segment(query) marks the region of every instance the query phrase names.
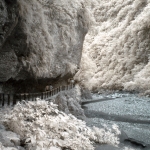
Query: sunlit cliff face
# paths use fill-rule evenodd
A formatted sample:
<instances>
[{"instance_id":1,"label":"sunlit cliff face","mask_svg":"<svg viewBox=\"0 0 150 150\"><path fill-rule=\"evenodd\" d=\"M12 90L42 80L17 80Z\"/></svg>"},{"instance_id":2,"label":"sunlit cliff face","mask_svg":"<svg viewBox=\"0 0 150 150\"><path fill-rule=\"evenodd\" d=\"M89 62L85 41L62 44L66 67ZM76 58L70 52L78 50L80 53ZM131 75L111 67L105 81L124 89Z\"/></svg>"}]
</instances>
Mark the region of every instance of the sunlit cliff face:
<instances>
[{"instance_id":1,"label":"sunlit cliff face","mask_svg":"<svg viewBox=\"0 0 150 150\"><path fill-rule=\"evenodd\" d=\"M81 64L81 68L74 78L78 79L82 85L91 89L98 89L102 88L107 89L115 89L138 90L146 90L150 89L150 60L149 62L150 54L150 0L112 0L95 0L88 4L93 18L93 25L87 35L84 44L82 60Z\"/></svg>"}]
</instances>

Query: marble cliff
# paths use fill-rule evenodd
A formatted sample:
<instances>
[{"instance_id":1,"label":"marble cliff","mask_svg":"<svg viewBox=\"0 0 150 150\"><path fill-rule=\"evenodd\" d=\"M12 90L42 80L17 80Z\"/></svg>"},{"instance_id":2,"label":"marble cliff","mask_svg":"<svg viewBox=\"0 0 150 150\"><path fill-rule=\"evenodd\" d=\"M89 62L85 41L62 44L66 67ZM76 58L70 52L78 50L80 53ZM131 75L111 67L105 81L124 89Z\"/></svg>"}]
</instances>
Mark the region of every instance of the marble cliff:
<instances>
[{"instance_id":1,"label":"marble cliff","mask_svg":"<svg viewBox=\"0 0 150 150\"><path fill-rule=\"evenodd\" d=\"M86 87L93 90L106 89L121 90L125 90L132 91L130 90L143 91L149 91L150 87L150 23L150 0L94 0L89 2L88 8L90 9L91 15L90 15L93 21L93 25L86 36L83 48L83 54L81 64L81 68L76 75L76 77L81 84Z\"/></svg>"},{"instance_id":2,"label":"marble cliff","mask_svg":"<svg viewBox=\"0 0 150 150\"><path fill-rule=\"evenodd\" d=\"M79 68L81 57L84 38L88 30L89 24L88 14L84 4L84 0L76 0L72 1L68 0L24 0L1 0L0 3L0 71L0 90L6 92L19 92L34 91L36 85L36 90L43 90L44 86L48 84L55 82L66 80L71 77L76 73Z\"/></svg>"}]
</instances>

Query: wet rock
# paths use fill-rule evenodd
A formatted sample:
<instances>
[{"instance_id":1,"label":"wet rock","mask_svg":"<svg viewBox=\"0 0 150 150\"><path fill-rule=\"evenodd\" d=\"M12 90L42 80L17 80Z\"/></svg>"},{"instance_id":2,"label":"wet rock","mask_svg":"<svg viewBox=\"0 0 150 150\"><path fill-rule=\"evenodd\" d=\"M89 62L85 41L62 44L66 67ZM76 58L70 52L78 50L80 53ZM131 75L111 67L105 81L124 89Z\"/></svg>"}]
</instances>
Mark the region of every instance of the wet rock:
<instances>
[{"instance_id":1,"label":"wet rock","mask_svg":"<svg viewBox=\"0 0 150 150\"><path fill-rule=\"evenodd\" d=\"M120 135L119 136L119 141L122 142L124 142L127 138L128 140L128 137L126 133L122 130Z\"/></svg>"},{"instance_id":2,"label":"wet rock","mask_svg":"<svg viewBox=\"0 0 150 150\"><path fill-rule=\"evenodd\" d=\"M131 138L128 138L124 140L130 142L133 144L137 146L139 146L146 147L147 145L147 144L141 141Z\"/></svg>"}]
</instances>

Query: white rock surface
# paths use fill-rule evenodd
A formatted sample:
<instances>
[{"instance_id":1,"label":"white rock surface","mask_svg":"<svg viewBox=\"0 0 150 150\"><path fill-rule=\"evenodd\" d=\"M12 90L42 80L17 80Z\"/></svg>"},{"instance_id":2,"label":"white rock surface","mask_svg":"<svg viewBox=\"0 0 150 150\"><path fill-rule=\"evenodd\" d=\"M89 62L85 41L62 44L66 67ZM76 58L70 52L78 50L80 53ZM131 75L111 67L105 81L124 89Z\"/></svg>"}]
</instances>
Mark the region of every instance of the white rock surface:
<instances>
[{"instance_id":1,"label":"white rock surface","mask_svg":"<svg viewBox=\"0 0 150 150\"><path fill-rule=\"evenodd\" d=\"M76 78L86 87L90 89L101 89L99 88L108 89L116 89L137 90L146 90L150 89L150 74L149 76L150 68L150 63L149 59L150 53L150 16L149 10L150 8L150 1L134 0L110 0L92 0L89 4L94 24L93 24L85 38L82 58L81 67L80 71L76 74Z\"/></svg>"},{"instance_id":2,"label":"white rock surface","mask_svg":"<svg viewBox=\"0 0 150 150\"><path fill-rule=\"evenodd\" d=\"M30 52L28 57L21 57L21 61L23 65L23 67L27 68L27 71L31 72L37 77L50 78L54 78L60 75L63 76L69 73L75 73L80 63L82 51L83 42L85 34L87 33L89 24L89 20L87 10L85 6L85 0L76 0L72 1L68 0L50 0L52 1L44 0L34 0L30 1L26 0L20 0L18 1L20 8L20 14L22 21L23 29L27 37L27 44Z\"/></svg>"}]
</instances>

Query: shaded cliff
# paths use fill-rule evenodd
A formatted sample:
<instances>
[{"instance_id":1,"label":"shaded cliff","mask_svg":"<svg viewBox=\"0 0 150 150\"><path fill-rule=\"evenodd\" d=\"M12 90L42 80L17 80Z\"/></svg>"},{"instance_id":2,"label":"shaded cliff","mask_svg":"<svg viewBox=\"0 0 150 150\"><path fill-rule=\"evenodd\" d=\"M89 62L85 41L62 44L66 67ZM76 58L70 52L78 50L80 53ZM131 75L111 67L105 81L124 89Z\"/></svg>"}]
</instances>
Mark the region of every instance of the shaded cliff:
<instances>
[{"instance_id":1,"label":"shaded cliff","mask_svg":"<svg viewBox=\"0 0 150 150\"><path fill-rule=\"evenodd\" d=\"M55 81L62 80L66 79L74 75L79 67L82 52L82 48L85 34L87 33L89 24L88 18L87 11L84 5L84 0L66 1L61 0L61 1L54 0L50 1L34 0L28 1L30 0L1 0L0 5L0 23L1 21L0 28L0 82L5 84L4 89L9 86L13 87L17 87L16 91L20 92L23 90L17 91L22 87L28 87L31 91L32 84L34 87L37 82L37 89L39 84L43 84L40 90L47 84L49 84Z\"/></svg>"}]
</instances>

